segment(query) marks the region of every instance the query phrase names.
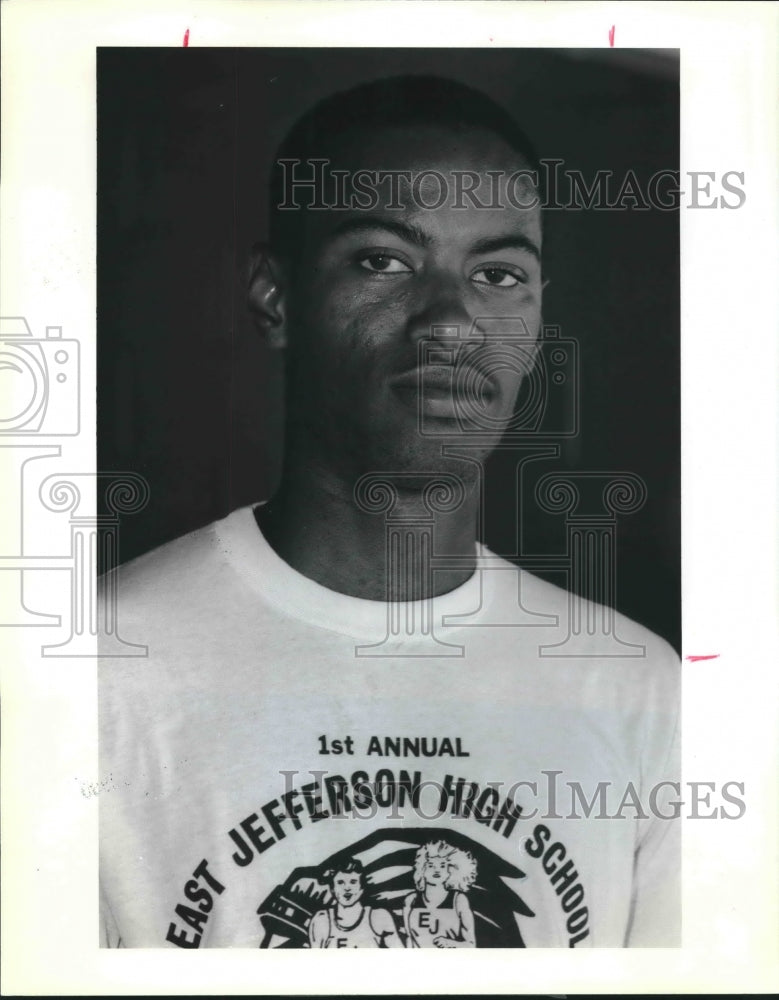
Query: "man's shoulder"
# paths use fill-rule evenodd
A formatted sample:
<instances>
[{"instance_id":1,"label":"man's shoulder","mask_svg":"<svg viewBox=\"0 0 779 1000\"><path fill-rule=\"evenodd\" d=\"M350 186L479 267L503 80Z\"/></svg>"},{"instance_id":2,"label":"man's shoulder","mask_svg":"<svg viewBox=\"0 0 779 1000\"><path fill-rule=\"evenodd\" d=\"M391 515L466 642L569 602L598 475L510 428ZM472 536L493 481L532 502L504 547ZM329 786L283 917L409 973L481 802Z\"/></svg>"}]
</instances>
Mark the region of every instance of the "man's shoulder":
<instances>
[{"instance_id":1,"label":"man's shoulder","mask_svg":"<svg viewBox=\"0 0 779 1000\"><path fill-rule=\"evenodd\" d=\"M672 677L679 672L679 655L670 643L651 629L613 607L579 595L573 589L543 578L513 562L483 549L486 567L494 570L495 585L499 593L499 601L521 615L525 625L540 625L539 633L554 629L555 639L539 638L539 643L545 646L544 658L575 658L578 649L582 660L597 660L601 666L610 662L622 669L632 662L637 668L650 662ZM551 647L558 642L557 650Z\"/></svg>"},{"instance_id":2,"label":"man's shoulder","mask_svg":"<svg viewBox=\"0 0 779 1000\"><path fill-rule=\"evenodd\" d=\"M100 594L104 597L112 586L116 586L123 604L128 605L154 603L165 599L174 593L192 586L208 575L210 569L221 560L216 527L219 522L212 522L162 545L117 567L101 577L99 583Z\"/></svg>"},{"instance_id":3,"label":"man's shoulder","mask_svg":"<svg viewBox=\"0 0 779 1000\"><path fill-rule=\"evenodd\" d=\"M191 672L200 652L211 643L216 647L223 641L225 624L241 593L237 578L234 555L229 551L232 535L223 526L239 511L166 543L104 574L98 582L99 619L108 629L98 639L100 674L104 702L108 705L108 693L115 686L121 703L132 687L140 706L150 704L166 678L172 684L180 682L183 672ZM117 647L116 634L122 637Z\"/></svg>"},{"instance_id":4,"label":"man's shoulder","mask_svg":"<svg viewBox=\"0 0 779 1000\"><path fill-rule=\"evenodd\" d=\"M98 586L99 600L115 599L125 614L154 615L182 606L205 601L211 606L218 604L219 594L233 593L237 570L247 558L246 535L256 532L252 507L244 507L160 546L112 570L101 577Z\"/></svg>"}]
</instances>

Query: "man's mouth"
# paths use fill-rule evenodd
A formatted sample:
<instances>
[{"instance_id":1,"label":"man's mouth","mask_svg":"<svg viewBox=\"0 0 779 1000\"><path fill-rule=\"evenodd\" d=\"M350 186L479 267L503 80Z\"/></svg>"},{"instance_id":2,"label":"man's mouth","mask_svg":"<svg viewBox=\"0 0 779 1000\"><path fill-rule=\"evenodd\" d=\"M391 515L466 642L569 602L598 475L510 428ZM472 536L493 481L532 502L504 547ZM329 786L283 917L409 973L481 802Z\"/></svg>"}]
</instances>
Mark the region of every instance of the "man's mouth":
<instances>
[{"instance_id":1,"label":"man's mouth","mask_svg":"<svg viewBox=\"0 0 779 1000\"><path fill-rule=\"evenodd\" d=\"M473 366L436 365L411 369L392 380L391 387L405 402L424 414L447 418L454 418L466 416L470 407L483 410L497 394L497 387L493 379Z\"/></svg>"}]
</instances>

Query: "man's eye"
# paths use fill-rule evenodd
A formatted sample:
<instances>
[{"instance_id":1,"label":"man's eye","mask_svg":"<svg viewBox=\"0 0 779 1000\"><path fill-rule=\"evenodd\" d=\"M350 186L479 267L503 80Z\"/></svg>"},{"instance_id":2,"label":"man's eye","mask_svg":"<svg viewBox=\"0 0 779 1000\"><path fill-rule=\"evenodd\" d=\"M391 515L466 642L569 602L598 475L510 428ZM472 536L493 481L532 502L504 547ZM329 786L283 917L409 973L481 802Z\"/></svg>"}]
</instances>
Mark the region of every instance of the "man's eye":
<instances>
[{"instance_id":1,"label":"man's eye","mask_svg":"<svg viewBox=\"0 0 779 1000\"><path fill-rule=\"evenodd\" d=\"M472 279L477 283L483 284L495 287L513 287L520 283L521 279L519 276L503 268L489 267L480 269L473 274Z\"/></svg>"},{"instance_id":2,"label":"man's eye","mask_svg":"<svg viewBox=\"0 0 779 1000\"><path fill-rule=\"evenodd\" d=\"M364 257L359 260L360 266L371 272L378 273L397 273L410 272L411 268L397 258L386 254L371 254Z\"/></svg>"}]
</instances>

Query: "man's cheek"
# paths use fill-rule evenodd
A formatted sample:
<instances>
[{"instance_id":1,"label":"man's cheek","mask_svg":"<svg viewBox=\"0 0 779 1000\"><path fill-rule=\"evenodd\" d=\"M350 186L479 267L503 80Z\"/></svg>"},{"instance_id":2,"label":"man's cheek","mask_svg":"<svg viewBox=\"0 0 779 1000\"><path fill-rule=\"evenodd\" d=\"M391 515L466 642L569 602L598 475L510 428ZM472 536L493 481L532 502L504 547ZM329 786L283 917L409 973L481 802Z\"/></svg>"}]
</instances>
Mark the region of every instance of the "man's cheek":
<instances>
[{"instance_id":1,"label":"man's cheek","mask_svg":"<svg viewBox=\"0 0 779 1000\"><path fill-rule=\"evenodd\" d=\"M411 286L404 280L385 279L370 282L351 297L352 314L359 317L366 325L373 326L385 332L391 331L398 332L403 330L408 317L413 314L413 299Z\"/></svg>"},{"instance_id":2,"label":"man's cheek","mask_svg":"<svg viewBox=\"0 0 779 1000\"><path fill-rule=\"evenodd\" d=\"M384 302L369 302L362 301L349 303L349 308L344 310L341 317L342 343L358 356L364 355L364 364L374 364L370 354L397 337L403 326L399 325L393 309Z\"/></svg>"},{"instance_id":3,"label":"man's cheek","mask_svg":"<svg viewBox=\"0 0 779 1000\"><path fill-rule=\"evenodd\" d=\"M500 409L502 414L508 418L512 415L520 391L529 373L526 364L521 363L521 371L509 370L504 370L499 373L497 378L500 389Z\"/></svg>"}]
</instances>

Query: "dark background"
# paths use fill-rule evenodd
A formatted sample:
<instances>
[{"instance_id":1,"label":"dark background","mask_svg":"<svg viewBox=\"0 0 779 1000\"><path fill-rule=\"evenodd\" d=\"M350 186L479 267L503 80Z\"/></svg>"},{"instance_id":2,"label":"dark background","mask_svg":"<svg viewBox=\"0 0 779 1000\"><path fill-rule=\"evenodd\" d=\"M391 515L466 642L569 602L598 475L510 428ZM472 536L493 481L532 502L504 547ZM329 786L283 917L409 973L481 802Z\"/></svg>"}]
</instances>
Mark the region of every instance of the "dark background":
<instances>
[{"instance_id":1,"label":"dark background","mask_svg":"<svg viewBox=\"0 0 779 1000\"><path fill-rule=\"evenodd\" d=\"M149 506L120 524L122 562L273 492L279 469L283 433L281 358L263 346L245 310L245 264L252 242L266 236L268 169L276 147L296 117L321 97L364 80L406 71L450 76L483 90L511 110L534 141L541 158L560 158L590 181L600 169L614 171L613 195L630 168L643 184L658 170L679 169L678 54L668 50L98 49L97 68L98 122L98 469L141 473L151 486ZM521 552L562 554L566 544L565 518L540 511L532 495L535 479L555 470L633 472L646 482L648 498L641 510L618 518L616 606L680 647L679 226L679 211L591 210L548 213L543 267L551 283L545 294L544 320L580 345L581 432L561 444L560 458L531 463L521 501ZM514 486L517 454L502 452L491 462L484 539L493 551L510 556L517 552L520 519ZM559 575L541 570L539 574L564 585Z\"/></svg>"}]
</instances>

